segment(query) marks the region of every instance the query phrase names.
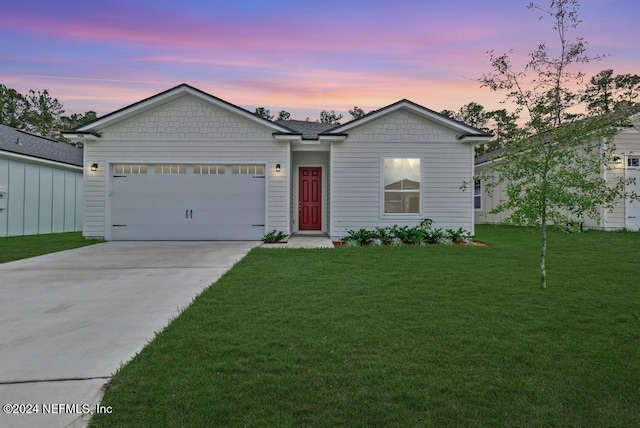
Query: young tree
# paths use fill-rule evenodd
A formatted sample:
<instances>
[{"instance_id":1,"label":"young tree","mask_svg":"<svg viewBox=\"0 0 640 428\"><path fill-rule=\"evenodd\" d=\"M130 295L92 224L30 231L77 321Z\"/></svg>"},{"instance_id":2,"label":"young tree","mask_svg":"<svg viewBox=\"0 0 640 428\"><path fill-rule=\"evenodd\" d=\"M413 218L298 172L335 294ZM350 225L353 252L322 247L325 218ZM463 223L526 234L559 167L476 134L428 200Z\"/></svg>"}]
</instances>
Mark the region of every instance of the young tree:
<instances>
[{"instance_id":1,"label":"young tree","mask_svg":"<svg viewBox=\"0 0 640 428\"><path fill-rule=\"evenodd\" d=\"M331 111L323 110L320 115L320 122L322 123L333 124L340 124L340 120L343 118L343 114L336 114L334 110Z\"/></svg>"},{"instance_id":2,"label":"young tree","mask_svg":"<svg viewBox=\"0 0 640 428\"><path fill-rule=\"evenodd\" d=\"M508 54L496 55L490 51L490 61L494 71L480 78L481 85L496 91L506 91L506 96L528 115L520 130L509 144L503 157L493 165L497 180L485 175L487 189L491 191L501 182L506 190L506 199L496 206L494 213L508 211L507 221L522 225L535 225L541 229L540 274L540 288L546 288L547 229L551 226L562 226L588 216L599 220L599 207L610 209L619 198L625 197L625 183L623 177L610 184L603 176L603 171L609 165L613 155L612 138L626 118L615 115L592 115L578 117L574 110L581 100L574 84L583 80L583 72L573 70L575 66L596 59L585 55L587 43L581 38L569 39L570 32L578 26L578 0L550 0L549 9L530 3L529 8L552 20L558 43L556 56L544 43L531 53L529 62L523 71L515 70Z\"/></svg>"},{"instance_id":3,"label":"young tree","mask_svg":"<svg viewBox=\"0 0 640 428\"><path fill-rule=\"evenodd\" d=\"M265 108L266 107L259 107L255 109L254 114L255 115L263 118L268 120L272 120L275 116L271 115L270 110Z\"/></svg>"},{"instance_id":4,"label":"young tree","mask_svg":"<svg viewBox=\"0 0 640 428\"><path fill-rule=\"evenodd\" d=\"M283 121L290 120L290 116L291 116L289 112L282 110L278 113L277 121Z\"/></svg>"}]
</instances>

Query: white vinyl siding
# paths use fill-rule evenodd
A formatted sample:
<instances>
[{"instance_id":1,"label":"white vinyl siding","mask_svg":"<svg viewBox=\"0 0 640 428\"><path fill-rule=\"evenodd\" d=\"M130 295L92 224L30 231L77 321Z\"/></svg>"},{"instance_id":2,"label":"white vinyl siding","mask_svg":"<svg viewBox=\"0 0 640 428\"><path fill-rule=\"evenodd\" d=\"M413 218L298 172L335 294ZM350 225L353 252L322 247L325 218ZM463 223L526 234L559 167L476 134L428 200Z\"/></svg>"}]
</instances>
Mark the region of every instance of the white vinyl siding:
<instances>
[{"instance_id":1,"label":"white vinyl siding","mask_svg":"<svg viewBox=\"0 0 640 428\"><path fill-rule=\"evenodd\" d=\"M350 130L348 140L333 145L331 155L331 193L332 213L330 233L332 238L339 238L345 235L347 230L363 228L372 229L378 226L415 225L424 217L434 220L436 227L473 230L472 220L473 194L471 190L461 190L463 183L472 181L472 151L469 144L460 142L454 132L407 112L398 111L371 124L362 125L362 131L357 128ZM384 215L381 209L382 188L381 159L386 157L419 158L421 166L421 215L395 216Z\"/></svg>"},{"instance_id":2,"label":"white vinyl siding","mask_svg":"<svg viewBox=\"0 0 640 428\"><path fill-rule=\"evenodd\" d=\"M231 173L230 165L263 165L266 178L266 215L265 230L279 230L288 233L289 182L285 174L275 172L275 165L280 163L283 171L288 169L289 145L276 142L272 135L272 130L238 118L215 107L190 97L184 97L126 121L112 125L104 130L100 139L85 144L85 164L99 163L98 171L85 171L85 212L84 235L90 237L104 237L110 227L110 176L108 172L112 164L176 164L189 166L207 164L228 166L227 174ZM163 120L155 120L159 114L165 115ZM172 129L167 129L167 123L173 124Z\"/></svg>"},{"instance_id":3,"label":"white vinyl siding","mask_svg":"<svg viewBox=\"0 0 640 428\"><path fill-rule=\"evenodd\" d=\"M14 236L76 231L82 230L83 188L82 172L70 167L38 164L37 160L32 163L20 160L0 158L0 226L0 236Z\"/></svg>"},{"instance_id":4,"label":"white vinyl siding","mask_svg":"<svg viewBox=\"0 0 640 428\"><path fill-rule=\"evenodd\" d=\"M626 129L617 134L614 141L616 148L616 156L620 157L621 163L609 165L611 169L605 171L604 175L610 185L619 178L625 178L627 173L627 159L634 154L640 153L640 132L634 129ZM583 226L586 228L595 228L607 230L614 230L626 227L627 217L626 210L629 203L625 201L619 201L611 211L601 210L601 220L598 224L595 219L585 218ZM475 219L476 223L500 223L507 217L508 213L493 214L489 213L502 199L506 198L505 185L501 183L493 190L493 195L489 195L483 188L483 208L475 213ZM485 165L476 167L476 173L480 173L491 168L489 163Z\"/></svg>"}]
</instances>

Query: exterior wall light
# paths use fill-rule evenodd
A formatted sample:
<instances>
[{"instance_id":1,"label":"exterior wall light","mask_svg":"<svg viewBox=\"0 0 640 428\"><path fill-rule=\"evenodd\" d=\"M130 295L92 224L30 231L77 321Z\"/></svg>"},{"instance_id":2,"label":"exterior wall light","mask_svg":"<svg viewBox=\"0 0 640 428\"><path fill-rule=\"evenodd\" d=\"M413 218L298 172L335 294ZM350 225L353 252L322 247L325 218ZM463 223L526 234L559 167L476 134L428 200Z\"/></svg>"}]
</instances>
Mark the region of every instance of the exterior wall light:
<instances>
[{"instance_id":1,"label":"exterior wall light","mask_svg":"<svg viewBox=\"0 0 640 428\"><path fill-rule=\"evenodd\" d=\"M614 156L613 158L614 164L621 164L622 162L622 161L621 157L617 156Z\"/></svg>"},{"instance_id":2,"label":"exterior wall light","mask_svg":"<svg viewBox=\"0 0 640 428\"><path fill-rule=\"evenodd\" d=\"M275 170L276 172L280 172L281 170L281 166L278 162L278 164L276 164Z\"/></svg>"},{"instance_id":3,"label":"exterior wall light","mask_svg":"<svg viewBox=\"0 0 640 428\"><path fill-rule=\"evenodd\" d=\"M98 167L98 164L97 163L93 163L90 168L91 171L97 171Z\"/></svg>"}]
</instances>

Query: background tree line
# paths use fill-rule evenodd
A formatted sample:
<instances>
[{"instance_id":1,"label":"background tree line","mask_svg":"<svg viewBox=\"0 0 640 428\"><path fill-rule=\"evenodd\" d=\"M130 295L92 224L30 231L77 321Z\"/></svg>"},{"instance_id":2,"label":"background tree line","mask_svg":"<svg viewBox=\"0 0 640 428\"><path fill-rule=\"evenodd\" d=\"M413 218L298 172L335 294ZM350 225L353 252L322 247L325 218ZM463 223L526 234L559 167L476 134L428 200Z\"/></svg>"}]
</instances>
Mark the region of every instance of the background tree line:
<instances>
[{"instance_id":1,"label":"background tree line","mask_svg":"<svg viewBox=\"0 0 640 428\"><path fill-rule=\"evenodd\" d=\"M583 104L587 115L594 116L611 114L622 109L630 110L639 106L637 100L640 93L640 76L635 74L624 74L614 75L613 69L605 69L590 78L583 89L573 94L575 105ZM519 128L518 123L521 119L518 112L509 112L505 109L488 111L480 104L476 102L471 102L461 107L458 111L444 110L440 113L484 131L492 133L494 137L492 141L477 148L476 155L480 155L504 146L510 141L514 139Z\"/></svg>"},{"instance_id":2,"label":"background tree line","mask_svg":"<svg viewBox=\"0 0 640 428\"><path fill-rule=\"evenodd\" d=\"M97 118L95 110L67 115L61 102L49 94L48 90L38 91L31 90L25 95L0 83L0 123L9 126L46 137L68 142L61 134L61 131L72 129ZM638 105L637 99L640 93L640 76L636 74L622 74L614 75L613 69L605 69L592 77L577 96L584 105L588 114L610 114L621 108L627 108ZM456 111L444 109L441 114L493 134L495 138L490 142L477 148L476 154L480 155L501 147L514 138L518 129L519 113L509 112L505 109L489 110L477 102L469 102ZM275 116L266 107L257 107L253 114L269 120L291 120L291 114L283 109ZM316 122L339 125L344 116L332 110L322 110ZM351 120L360 118L368 113L358 106L354 106L349 112Z\"/></svg>"},{"instance_id":3,"label":"background tree line","mask_svg":"<svg viewBox=\"0 0 640 428\"><path fill-rule=\"evenodd\" d=\"M25 95L0 83L0 124L23 130L32 133L65 142L69 142L60 134L64 130L69 130L95 119L97 116L95 111L88 111L82 114L76 113L66 116L62 103L56 98L51 97L48 90L38 91L31 90Z\"/></svg>"},{"instance_id":4,"label":"background tree line","mask_svg":"<svg viewBox=\"0 0 640 428\"><path fill-rule=\"evenodd\" d=\"M599 115L613 113L622 108L637 107L640 90L640 76L636 74L624 74L614 75L613 69L606 69L591 77L582 91L578 91L576 100L583 105L588 115ZM469 102L456 111L452 110L443 110L439 113L494 135L492 141L477 148L476 152L478 156L502 147L510 141L514 139L519 128L518 124L521 118L518 112L510 112L506 109L488 110L478 102ZM254 114L269 120L290 120L291 116L289 112L281 110L276 117L266 107L260 107L255 110ZM340 125L343 115L331 110L322 110L316 122ZM352 121L372 112L367 112L355 105L349 112ZM306 120L311 121L307 116Z\"/></svg>"}]
</instances>

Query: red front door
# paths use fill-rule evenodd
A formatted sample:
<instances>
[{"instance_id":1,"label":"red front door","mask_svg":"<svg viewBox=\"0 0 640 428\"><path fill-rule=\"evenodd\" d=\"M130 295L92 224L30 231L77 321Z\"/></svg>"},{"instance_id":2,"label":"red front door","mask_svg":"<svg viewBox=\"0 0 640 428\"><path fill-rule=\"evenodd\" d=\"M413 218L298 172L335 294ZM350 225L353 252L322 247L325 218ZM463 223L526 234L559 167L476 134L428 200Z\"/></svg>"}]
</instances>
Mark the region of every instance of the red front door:
<instances>
[{"instance_id":1,"label":"red front door","mask_svg":"<svg viewBox=\"0 0 640 428\"><path fill-rule=\"evenodd\" d=\"M322 195L321 184L321 179L322 171L320 167L299 167L299 230L321 230L321 199Z\"/></svg>"}]
</instances>

